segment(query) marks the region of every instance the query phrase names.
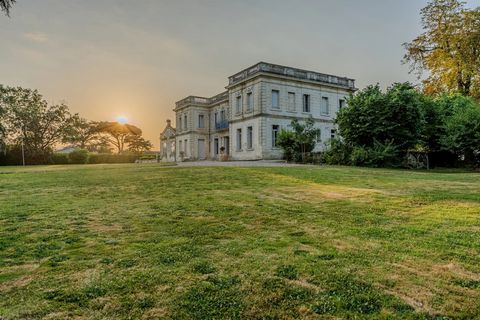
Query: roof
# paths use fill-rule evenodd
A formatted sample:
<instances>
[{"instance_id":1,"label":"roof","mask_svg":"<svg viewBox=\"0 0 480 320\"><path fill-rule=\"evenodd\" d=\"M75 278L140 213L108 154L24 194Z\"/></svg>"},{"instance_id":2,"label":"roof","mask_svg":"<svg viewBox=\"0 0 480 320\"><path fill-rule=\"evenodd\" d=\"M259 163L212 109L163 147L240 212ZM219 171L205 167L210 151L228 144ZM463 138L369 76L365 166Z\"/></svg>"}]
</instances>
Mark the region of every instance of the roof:
<instances>
[{"instance_id":1,"label":"roof","mask_svg":"<svg viewBox=\"0 0 480 320\"><path fill-rule=\"evenodd\" d=\"M229 84L227 88L242 82L260 74L269 74L291 78L301 80L316 82L344 88L351 90L355 90L354 79L332 75L301 69L263 62L260 62L235 74L229 77Z\"/></svg>"}]
</instances>

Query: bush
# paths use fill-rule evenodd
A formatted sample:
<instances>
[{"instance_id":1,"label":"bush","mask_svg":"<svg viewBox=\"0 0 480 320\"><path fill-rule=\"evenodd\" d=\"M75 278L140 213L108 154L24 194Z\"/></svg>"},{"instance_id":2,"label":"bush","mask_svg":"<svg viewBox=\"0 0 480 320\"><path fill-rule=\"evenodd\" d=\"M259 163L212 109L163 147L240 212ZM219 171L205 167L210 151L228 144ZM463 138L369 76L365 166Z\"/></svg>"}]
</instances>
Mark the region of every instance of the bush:
<instances>
[{"instance_id":1,"label":"bush","mask_svg":"<svg viewBox=\"0 0 480 320\"><path fill-rule=\"evenodd\" d=\"M89 156L88 163L90 164L111 163L133 163L138 159L138 155L128 154L90 154Z\"/></svg>"},{"instance_id":2,"label":"bush","mask_svg":"<svg viewBox=\"0 0 480 320\"><path fill-rule=\"evenodd\" d=\"M343 141L339 139L330 139L327 149L323 154L322 161L327 164L334 165L351 165L351 161L352 147L348 145Z\"/></svg>"},{"instance_id":3,"label":"bush","mask_svg":"<svg viewBox=\"0 0 480 320\"><path fill-rule=\"evenodd\" d=\"M80 149L78 150L72 151L72 152L68 154L69 163L74 164L83 164L87 163L88 157L89 157L88 152L87 150Z\"/></svg>"},{"instance_id":4,"label":"bush","mask_svg":"<svg viewBox=\"0 0 480 320\"><path fill-rule=\"evenodd\" d=\"M370 148L366 147L357 147L353 148L351 155L351 163L356 166L381 167L397 167L401 165L401 160L402 158L397 150L396 146L394 146L392 142L386 143L385 144L375 141L374 146Z\"/></svg>"},{"instance_id":5,"label":"bush","mask_svg":"<svg viewBox=\"0 0 480 320\"><path fill-rule=\"evenodd\" d=\"M64 153L53 153L51 156L51 163L54 164L68 164L69 162L69 158L68 154Z\"/></svg>"}]
</instances>

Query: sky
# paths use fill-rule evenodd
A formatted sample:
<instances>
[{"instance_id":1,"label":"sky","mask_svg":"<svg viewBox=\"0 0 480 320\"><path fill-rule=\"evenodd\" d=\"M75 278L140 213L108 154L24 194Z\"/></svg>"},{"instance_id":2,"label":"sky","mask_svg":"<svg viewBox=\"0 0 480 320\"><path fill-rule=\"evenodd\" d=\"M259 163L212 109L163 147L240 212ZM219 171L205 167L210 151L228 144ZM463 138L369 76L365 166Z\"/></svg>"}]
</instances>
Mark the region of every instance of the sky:
<instances>
[{"instance_id":1,"label":"sky","mask_svg":"<svg viewBox=\"0 0 480 320\"><path fill-rule=\"evenodd\" d=\"M268 62L354 78L358 89L378 82L384 87L396 82L417 81L414 75L409 74L409 67L400 63L404 54L403 43L411 40L421 32L419 10L426 5L427 0L241 0L18 0L12 10L10 19L0 14L0 84L38 89L50 103L66 102L72 112L94 121L112 121L121 116L143 130L145 137L153 142L158 150L160 132L164 129L166 119L175 119L173 110L175 102L189 95L212 96L223 91L229 76L260 61Z\"/></svg>"}]
</instances>

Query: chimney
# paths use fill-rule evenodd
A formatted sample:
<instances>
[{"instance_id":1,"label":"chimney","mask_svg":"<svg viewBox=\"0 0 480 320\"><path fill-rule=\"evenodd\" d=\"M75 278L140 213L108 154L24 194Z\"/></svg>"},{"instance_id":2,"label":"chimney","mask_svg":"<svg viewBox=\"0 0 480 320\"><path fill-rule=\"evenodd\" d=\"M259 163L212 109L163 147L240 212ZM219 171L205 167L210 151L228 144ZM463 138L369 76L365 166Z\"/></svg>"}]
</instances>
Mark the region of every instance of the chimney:
<instances>
[{"instance_id":1,"label":"chimney","mask_svg":"<svg viewBox=\"0 0 480 320\"><path fill-rule=\"evenodd\" d=\"M167 126L171 126L171 121L172 120L168 119L165 121L167 122Z\"/></svg>"}]
</instances>

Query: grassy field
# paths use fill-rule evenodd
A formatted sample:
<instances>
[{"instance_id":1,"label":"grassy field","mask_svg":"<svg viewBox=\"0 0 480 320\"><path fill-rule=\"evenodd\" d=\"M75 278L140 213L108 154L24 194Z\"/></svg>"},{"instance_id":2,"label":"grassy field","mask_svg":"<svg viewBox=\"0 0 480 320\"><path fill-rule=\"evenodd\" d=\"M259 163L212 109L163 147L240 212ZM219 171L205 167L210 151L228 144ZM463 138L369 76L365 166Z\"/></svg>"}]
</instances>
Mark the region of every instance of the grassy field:
<instances>
[{"instance_id":1,"label":"grassy field","mask_svg":"<svg viewBox=\"0 0 480 320\"><path fill-rule=\"evenodd\" d=\"M419 172L338 167L252 168L168 168L155 165L92 165L15 168L0 168L0 319L285 319L304 318L439 319L480 317L480 175L475 173L447 172Z\"/></svg>"}]
</instances>

